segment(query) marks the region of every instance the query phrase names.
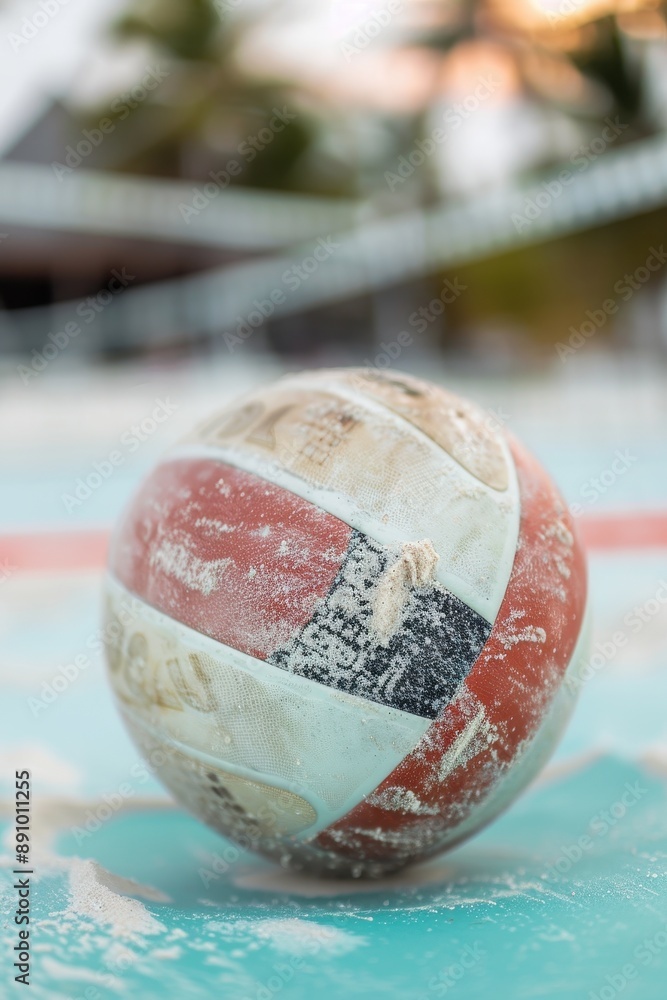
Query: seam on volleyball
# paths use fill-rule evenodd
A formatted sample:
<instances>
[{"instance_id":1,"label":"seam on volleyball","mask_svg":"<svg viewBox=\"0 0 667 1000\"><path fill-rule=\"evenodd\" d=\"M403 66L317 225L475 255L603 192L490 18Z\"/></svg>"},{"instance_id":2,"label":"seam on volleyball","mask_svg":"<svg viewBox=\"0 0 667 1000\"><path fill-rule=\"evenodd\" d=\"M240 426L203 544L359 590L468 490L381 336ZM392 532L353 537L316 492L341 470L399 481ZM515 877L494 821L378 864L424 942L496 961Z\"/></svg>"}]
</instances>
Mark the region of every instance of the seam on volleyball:
<instances>
[{"instance_id":1,"label":"seam on volleyball","mask_svg":"<svg viewBox=\"0 0 667 1000\"><path fill-rule=\"evenodd\" d=\"M171 746L186 757L190 757L217 770L226 771L237 777L243 778L298 795L307 801L312 807L319 817L326 815L330 810L312 791L295 782L290 782L273 775L268 776L252 769L211 755L176 738L170 733L161 732L144 717L117 698L119 709L121 716L127 716L132 723L152 736L155 741L164 745ZM322 827L317 820L293 838L297 840L304 839L316 835ZM335 821L327 820L328 824Z\"/></svg>"},{"instance_id":2,"label":"seam on volleyball","mask_svg":"<svg viewBox=\"0 0 667 1000\"><path fill-rule=\"evenodd\" d=\"M433 720L384 703L375 701L331 687L320 682L277 666L268 659L264 660L237 649L188 625L152 604L145 598L125 586L110 569L107 569L107 579L120 594L126 594L133 600L139 602L149 614L155 624L183 630L186 638L192 637L193 642L202 644L205 648L201 650L219 658L227 654L233 659L238 658L245 666L232 662L235 668L252 676L262 677L263 673L273 680L278 681L286 688L290 686L286 678L296 678L294 683L322 691L328 691L338 700L349 701L351 707L358 707L366 712L375 710L388 712L401 718L418 719L427 724L426 729Z\"/></svg>"},{"instance_id":3,"label":"seam on volleyball","mask_svg":"<svg viewBox=\"0 0 667 1000\"><path fill-rule=\"evenodd\" d=\"M327 686L354 694L425 719L436 718L471 670L492 630L490 623L449 591L435 586L412 587L404 609L404 617L386 643L374 642L371 623L378 585L397 557L386 553L366 536L354 530L348 550L328 593L318 604L310 620L293 634L289 641L271 653L267 660L291 672L315 679ZM344 588L358 604L352 616L340 608L335 597ZM419 657L419 648L411 648L422 639L421 670L414 669ZM373 570L364 565L364 553L372 553ZM323 658L319 651L323 641L329 645L329 656ZM347 661L347 670L339 670Z\"/></svg>"},{"instance_id":4,"label":"seam on volleyball","mask_svg":"<svg viewBox=\"0 0 667 1000\"><path fill-rule=\"evenodd\" d=\"M406 541L420 541L424 535L416 533L407 538L405 533L382 524L381 520L360 507L354 499L333 489L311 485L304 479L263 457L242 448L195 442L179 445L163 457L160 465L187 459L206 459L252 474L305 500L381 545L401 544ZM501 592L499 587L493 600L480 603L472 585L449 573L441 561L436 569L436 579L456 597L488 622L493 625L506 591L509 575ZM341 517L326 500L333 495L346 506L345 517ZM509 562L510 571L514 560L508 558L513 531L507 531L502 561ZM518 538L518 528L512 542L516 546ZM489 614L493 608L493 618ZM520 520L517 512L517 525Z\"/></svg>"},{"instance_id":5,"label":"seam on volleyball","mask_svg":"<svg viewBox=\"0 0 667 1000\"><path fill-rule=\"evenodd\" d=\"M475 485L481 486L490 497L503 498L509 494L518 505L519 500L518 483L513 458L503 431L495 433L500 446L509 472L507 489L501 491L493 488L467 469L443 447L411 420L375 397L368 395L359 389L339 383L327 376L314 379L317 388L337 396L345 401L367 409L376 414L382 414L394 420L397 424L414 432L420 441L445 456L446 460L452 462ZM280 387L291 387L305 391L309 388L308 379L298 374L284 376L275 384Z\"/></svg>"},{"instance_id":6,"label":"seam on volleyball","mask_svg":"<svg viewBox=\"0 0 667 1000\"><path fill-rule=\"evenodd\" d=\"M451 462L474 485L482 488L487 496L498 501L505 499L510 500L509 530L506 534L501 560L505 581L493 620L486 618L493 625L510 579L520 532L521 508L521 495L516 468L509 441L502 428L495 435L499 443L508 473L508 484L506 490L498 491L489 486L462 465L443 447L414 423L382 402L356 388L339 384L327 374L312 379L318 386L350 403L388 417L397 425L413 432L419 440L431 450L443 456L445 464ZM284 376L278 384L306 388L310 380L307 376L296 374ZM453 594L463 600L467 600L454 589L450 587Z\"/></svg>"},{"instance_id":7,"label":"seam on volleyball","mask_svg":"<svg viewBox=\"0 0 667 1000\"><path fill-rule=\"evenodd\" d=\"M109 572L107 583L107 593L111 592L113 597L121 599L126 595L132 600L141 604L142 610L150 622L173 636L181 630L185 650L202 652L220 661L227 655L226 667L278 686L287 695L296 698L314 694L324 702L341 703L354 719L372 714L379 724L398 724L405 738L404 756L413 751L429 727L430 720L396 708L343 692L297 674L292 674L194 630L156 608L128 589ZM220 758L209 757L205 751L194 748L168 733L158 731L137 709L130 706L114 692L114 697L121 710L157 738L183 748L185 752L207 759L217 767L227 768L231 772L300 794L316 808L318 821L301 834L313 837L348 813L358 803L348 800L338 807L330 806L315 792L299 782L295 782ZM369 781L358 789L358 802L373 791L397 766L400 760L385 761L376 757L377 771Z\"/></svg>"}]
</instances>

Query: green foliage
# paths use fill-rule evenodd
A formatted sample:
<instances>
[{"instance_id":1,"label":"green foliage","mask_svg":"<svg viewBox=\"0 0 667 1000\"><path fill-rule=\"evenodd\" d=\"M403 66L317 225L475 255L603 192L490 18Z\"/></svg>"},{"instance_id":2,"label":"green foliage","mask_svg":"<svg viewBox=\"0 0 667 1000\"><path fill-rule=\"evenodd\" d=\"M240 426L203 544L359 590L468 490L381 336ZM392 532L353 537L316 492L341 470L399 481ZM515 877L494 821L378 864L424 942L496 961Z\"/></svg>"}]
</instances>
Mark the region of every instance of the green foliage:
<instances>
[{"instance_id":1,"label":"green foliage","mask_svg":"<svg viewBox=\"0 0 667 1000\"><path fill-rule=\"evenodd\" d=\"M211 0L140 0L117 22L116 31L120 37L147 39L159 46L163 51L177 58L192 60L216 60L219 53L218 37L222 22Z\"/></svg>"}]
</instances>

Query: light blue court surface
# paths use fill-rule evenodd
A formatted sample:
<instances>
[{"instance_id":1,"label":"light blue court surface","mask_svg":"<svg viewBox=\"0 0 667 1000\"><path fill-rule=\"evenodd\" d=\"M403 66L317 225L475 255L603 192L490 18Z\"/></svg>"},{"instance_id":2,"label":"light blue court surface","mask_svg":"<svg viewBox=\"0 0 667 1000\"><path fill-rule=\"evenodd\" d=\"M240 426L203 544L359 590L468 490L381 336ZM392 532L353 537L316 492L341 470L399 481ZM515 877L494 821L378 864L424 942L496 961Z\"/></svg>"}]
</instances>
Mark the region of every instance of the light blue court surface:
<instances>
[{"instance_id":1,"label":"light blue court surface","mask_svg":"<svg viewBox=\"0 0 667 1000\"><path fill-rule=\"evenodd\" d=\"M113 708L99 656L89 646L98 624L100 578L96 573L11 574L0 583L1 791L0 996L44 998L206 998L264 1000L362 997L416 1000L442 997L511 1000L556 998L665 1000L667 993L667 589L667 551L599 551L590 558L596 641L607 646L606 659L584 686L573 721L548 769L508 813L474 840L436 861L378 883L330 882L296 878L235 848L176 808L140 761ZM552 421L541 426L521 415L522 396L512 423L551 468L571 503L620 446L636 448L637 463L588 509L667 508L667 452L659 434L634 411L623 441L594 424L558 434ZM0 531L76 525L58 506L59 491L122 432L128 415L121 409L69 435L69 445L37 462L39 430L22 427L24 447L9 454L11 473L0 507ZM30 767L33 777L32 985L29 992L13 984L10 955L14 942L12 775L15 769ZM183 427L166 430L100 492L94 516L82 507L80 524L108 524L152 457L186 429L197 408L212 409L210 396L195 404L183 395ZM58 692L52 683L82 651L88 660ZM157 393L151 384L142 400L128 403L139 412ZM554 396L544 395L540 410L547 412Z\"/></svg>"}]
</instances>

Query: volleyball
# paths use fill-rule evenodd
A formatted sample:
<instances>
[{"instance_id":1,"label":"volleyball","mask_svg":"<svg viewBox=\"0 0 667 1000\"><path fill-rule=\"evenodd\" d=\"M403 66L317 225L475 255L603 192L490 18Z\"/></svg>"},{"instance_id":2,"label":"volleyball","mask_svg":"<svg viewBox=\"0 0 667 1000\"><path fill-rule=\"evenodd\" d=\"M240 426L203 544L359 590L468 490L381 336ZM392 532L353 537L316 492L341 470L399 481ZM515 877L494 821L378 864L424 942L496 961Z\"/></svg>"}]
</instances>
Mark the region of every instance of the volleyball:
<instances>
[{"instance_id":1,"label":"volleyball","mask_svg":"<svg viewBox=\"0 0 667 1000\"><path fill-rule=\"evenodd\" d=\"M538 772L558 740L572 707L575 686L566 682L586 656L587 564L569 510L547 473L491 413L429 382L383 369L339 369L286 376L218 412L157 463L132 499L113 536L106 589L106 624L117 623L108 652L110 681L124 722L142 754L159 760L158 776L180 804L242 848L260 852L290 869L336 875L379 876L452 847L493 820Z\"/></svg>"}]
</instances>

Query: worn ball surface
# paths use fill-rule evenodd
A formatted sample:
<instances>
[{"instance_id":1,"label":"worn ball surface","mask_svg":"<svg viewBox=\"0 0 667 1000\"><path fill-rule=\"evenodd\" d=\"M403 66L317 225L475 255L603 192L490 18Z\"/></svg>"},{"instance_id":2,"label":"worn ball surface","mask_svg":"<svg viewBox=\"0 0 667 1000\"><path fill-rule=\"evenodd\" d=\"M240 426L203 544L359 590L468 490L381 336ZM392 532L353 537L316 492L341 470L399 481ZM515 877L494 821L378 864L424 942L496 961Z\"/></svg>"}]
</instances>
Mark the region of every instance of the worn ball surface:
<instances>
[{"instance_id":1,"label":"worn ball surface","mask_svg":"<svg viewBox=\"0 0 667 1000\"><path fill-rule=\"evenodd\" d=\"M431 384L405 375L364 370L327 370L288 376L221 411L161 461L146 479L117 527L111 549L105 614L117 638L109 649L109 673L122 716L136 744L180 803L222 834L293 869L345 875L380 875L453 846L496 817L537 772L553 748L572 707L574 685L566 682L586 654L586 566L567 506L540 465L483 410Z\"/></svg>"}]
</instances>

